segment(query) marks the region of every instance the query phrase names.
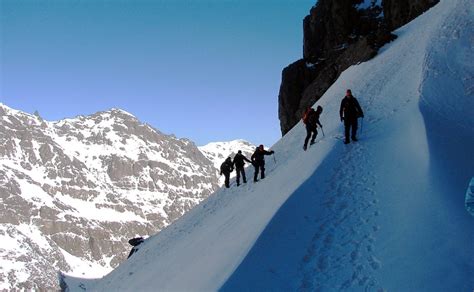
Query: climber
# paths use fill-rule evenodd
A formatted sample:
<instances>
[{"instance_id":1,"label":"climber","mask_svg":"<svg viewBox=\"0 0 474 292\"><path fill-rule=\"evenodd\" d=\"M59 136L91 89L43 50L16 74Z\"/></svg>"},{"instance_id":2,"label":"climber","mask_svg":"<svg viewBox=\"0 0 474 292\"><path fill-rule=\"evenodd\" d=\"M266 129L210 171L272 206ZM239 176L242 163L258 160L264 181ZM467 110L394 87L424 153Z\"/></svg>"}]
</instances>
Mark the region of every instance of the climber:
<instances>
[{"instance_id":1,"label":"climber","mask_svg":"<svg viewBox=\"0 0 474 292\"><path fill-rule=\"evenodd\" d=\"M240 177L242 174L243 183L246 183L246 176L244 167L245 165L245 161L250 162L250 163L252 162L243 155L241 150L239 150L237 154L234 156L233 163L235 166L235 167L237 174L236 181L238 187L240 184Z\"/></svg>"},{"instance_id":2,"label":"climber","mask_svg":"<svg viewBox=\"0 0 474 292\"><path fill-rule=\"evenodd\" d=\"M261 172L261 179L265 179L265 172L264 174L265 168L265 163L264 156L274 154L274 150L268 151L264 150L264 146L263 145L259 145L254 152L251 157L252 164L255 168L254 178L254 182L258 182L258 177L259 169Z\"/></svg>"},{"instance_id":3,"label":"climber","mask_svg":"<svg viewBox=\"0 0 474 292\"><path fill-rule=\"evenodd\" d=\"M229 183L230 175L230 174L233 170L233 166L232 159L229 157L221 164L220 169L220 175L224 174L225 178L225 184L226 188L229 188L230 186L230 181Z\"/></svg>"},{"instance_id":4,"label":"climber","mask_svg":"<svg viewBox=\"0 0 474 292\"><path fill-rule=\"evenodd\" d=\"M350 88L346 92L346 96L342 99L340 107L340 116L341 122L344 122L345 130L345 139L344 143L346 144L350 143L349 135L352 127L352 133L351 137L352 141L358 141L356 134L357 134L358 122L358 117L365 117L359 103L355 97L353 97Z\"/></svg>"},{"instance_id":5,"label":"climber","mask_svg":"<svg viewBox=\"0 0 474 292\"><path fill-rule=\"evenodd\" d=\"M321 114L323 110L321 106L318 106L316 111L312 108L308 108L303 117L304 124L305 122L307 135L305 139L303 148L306 152L307 148L307 145L310 138L311 138L311 140L310 145L314 145L316 137L318 133L317 128L318 124L321 128L323 127L319 120ZM311 137L312 134L312 139Z\"/></svg>"},{"instance_id":6,"label":"climber","mask_svg":"<svg viewBox=\"0 0 474 292\"><path fill-rule=\"evenodd\" d=\"M143 243L144 242L144 238L142 237L135 237L137 238L133 238L128 241L130 245L134 246L133 247L130 252L128 256L129 259L133 254L139 250L139 245Z\"/></svg>"}]
</instances>

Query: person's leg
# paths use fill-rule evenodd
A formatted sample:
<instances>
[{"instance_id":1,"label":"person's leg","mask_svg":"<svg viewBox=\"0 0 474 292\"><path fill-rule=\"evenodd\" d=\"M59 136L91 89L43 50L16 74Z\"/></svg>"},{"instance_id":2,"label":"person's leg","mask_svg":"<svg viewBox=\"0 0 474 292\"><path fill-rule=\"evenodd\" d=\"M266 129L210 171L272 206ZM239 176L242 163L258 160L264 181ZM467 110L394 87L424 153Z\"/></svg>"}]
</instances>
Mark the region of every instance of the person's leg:
<instances>
[{"instance_id":1,"label":"person's leg","mask_svg":"<svg viewBox=\"0 0 474 292\"><path fill-rule=\"evenodd\" d=\"M260 168L259 164L255 163L254 168L255 168L254 177L254 182L256 182L258 177L259 171L259 166Z\"/></svg>"},{"instance_id":2,"label":"person's leg","mask_svg":"<svg viewBox=\"0 0 474 292\"><path fill-rule=\"evenodd\" d=\"M345 133L345 143L350 143L350 129L351 125L350 121L346 119L345 121L344 119Z\"/></svg>"},{"instance_id":3,"label":"person's leg","mask_svg":"<svg viewBox=\"0 0 474 292\"><path fill-rule=\"evenodd\" d=\"M352 126L351 124L352 130L352 135L351 137L353 141L357 141L357 135L358 123L358 119L354 119L352 122Z\"/></svg>"},{"instance_id":4,"label":"person's leg","mask_svg":"<svg viewBox=\"0 0 474 292\"><path fill-rule=\"evenodd\" d=\"M311 144L314 144L317 136L318 134L316 127L314 130L313 128L313 135L311 140Z\"/></svg>"},{"instance_id":5,"label":"person's leg","mask_svg":"<svg viewBox=\"0 0 474 292\"><path fill-rule=\"evenodd\" d=\"M307 145L312 133L309 127L307 125L306 128L307 135L305 139L303 149L305 150L307 149Z\"/></svg>"},{"instance_id":6,"label":"person's leg","mask_svg":"<svg viewBox=\"0 0 474 292\"><path fill-rule=\"evenodd\" d=\"M241 170L242 174L243 182L244 183L248 182L246 180L246 176L244 167L243 166Z\"/></svg>"},{"instance_id":7,"label":"person's leg","mask_svg":"<svg viewBox=\"0 0 474 292\"><path fill-rule=\"evenodd\" d=\"M226 173L224 174L225 176L225 184L226 188L229 188L230 187L230 183L229 181L230 177L230 173Z\"/></svg>"},{"instance_id":8,"label":"person's leg","mask_svg":"<svg viewBox=\"0 0 474 292\"><path fill-rule=\"evenodd\" d=\"M263 162L261 165L261 179L264 179L265 177L265 166Z\"/></svg>"},{"instance_id":9,"label":"person's leg","mask_svg":"<svg viewBox=\"0 0 474 292\"><path fill-rule=\"evenodd\" d=\"M236 177L236 181L238 187L240 184L240 173L241 169L240 168L236 168L236 174L237 172Z\"/></svg>"}]
</instances>

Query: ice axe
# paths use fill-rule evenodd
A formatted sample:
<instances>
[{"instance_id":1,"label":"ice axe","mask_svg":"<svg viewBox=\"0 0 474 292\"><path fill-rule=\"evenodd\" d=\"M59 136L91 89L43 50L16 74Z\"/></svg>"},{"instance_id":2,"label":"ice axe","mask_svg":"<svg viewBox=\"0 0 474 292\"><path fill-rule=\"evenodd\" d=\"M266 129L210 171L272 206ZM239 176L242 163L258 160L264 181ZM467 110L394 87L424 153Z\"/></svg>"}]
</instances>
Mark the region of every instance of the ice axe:
<instances>
[{"instance_id":1,"label":"ice axe","mask_svg":"<svg viewBox=\"0 0 474 292\"><path fill-rule=\"evenodd\" d=\"M325 137L324 131L322 126L320 127L323 134L323 137Z\"/></svg>"}]
</instances>

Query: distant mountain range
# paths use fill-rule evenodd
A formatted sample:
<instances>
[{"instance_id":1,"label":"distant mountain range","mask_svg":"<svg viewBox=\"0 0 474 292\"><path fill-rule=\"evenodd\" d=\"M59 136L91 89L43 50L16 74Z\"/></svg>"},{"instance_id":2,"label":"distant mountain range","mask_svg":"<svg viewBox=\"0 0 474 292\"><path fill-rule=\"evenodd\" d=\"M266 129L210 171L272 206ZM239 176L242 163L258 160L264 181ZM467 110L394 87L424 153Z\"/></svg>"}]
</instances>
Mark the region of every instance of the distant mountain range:
<instances>
[{"instance_id":1,"label":"distant mountain range","mask_svg":"<svg viewBox=\"0 0 474 292\"><path fill-rule=\"evenodd\" d=\"M246 152L254 146L242 140L210 144L199 148L191 141L164 134L122 110L116 109L54 122L45 121L37 113L31 115L0 104L0 228L0 256L2 263L0 270L0 289L57 289L57 270L79 276L92 277L102 276L125 259L130 247L126 240L138 235L144 236L156 233L177 219L219 188L216 165L220 165L221 158L241 149Z\"/></svg>"}]
</instances>

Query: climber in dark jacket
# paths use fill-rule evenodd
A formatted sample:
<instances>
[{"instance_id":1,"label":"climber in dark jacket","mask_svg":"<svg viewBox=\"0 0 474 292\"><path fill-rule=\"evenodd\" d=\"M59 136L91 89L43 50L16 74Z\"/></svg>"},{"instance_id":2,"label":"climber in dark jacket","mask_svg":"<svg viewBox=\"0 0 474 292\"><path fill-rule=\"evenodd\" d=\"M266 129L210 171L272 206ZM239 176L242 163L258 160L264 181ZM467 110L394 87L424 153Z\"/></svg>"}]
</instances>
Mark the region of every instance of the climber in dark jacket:
<instances>
[{"instance_id":1,"label":"climber in dark jacket","mask_svg":"<svg viewBox=\"0 0 474 292\"><path fill-rule=\"evenodd\" d=\"M233 170L233 166L232 159L229 157L221 164L220 169L220 175L224 174L225 178L225 184L226 188L229 188L230 186L230 181L229 183L230 175L230 174Z\"/></svg>"},{"instance_id":2,"label":"climber in dark jacket","mask_svg":"<svg viewBox=\"0 0 474 292\"><path fill-rule=\"evenodd\" d=\"M340 114L341 122L344 121L345 131L345 139L344 143L346 144L350 143L349 135L352 127L352 133L351 138L353 141L357 141L357 137L358 119L360 117L365 117L359 103L355 97L353 97L350 89L347 89L346 96L342 99L340 107Z\"/></svg>"},{"instance_id":3,"label":"climber in dark jacket","mask_svg":"<svg viewBox=\"0 0 474 292\"><path fill-rule=\"evenodd\" d=\"M306 125L307 136L306 137L304 143L303 149L306 151L307 149L307 145L310 138L311 138L311 140L310 145L314 144L318 133L317 128L318 124L322 129L322 125L319 120L320 115L322 111L323 110L321 106L318 106L316 112L313 108L309 108L304 117L303 120ZM312 134L312 139L311 137Z\"/></svg>"},{"instance_id":4,"label":"climber in dark jacket","mask_svg":"<svg viewBox=\"0 0 474 292\"><path fill-rule=\"evenodd\" d=\"M142 237L136 237L138 238L133 238L128 241L130 245L134 246L133 247L130 252L128 256L129 259L134 253L136 253L139 249L139 245L143 243L144 242L144 238Z\"/></svg>"},{"instance_id":5,"label":"climber in dark jacket","mask_svg":"<svg viewBox=\"0 0 474 292\"><path fill-rule=\"evenodd\" d=\"M263 145L259 145L254 152L251 157L252 164L255 168L254 178L254 182L258 182L258 177L259 169L261 172L261 179L265 178L264 170L265 172L265 163L264 156L274 154L274 151L268 151L264 150L264 146Z\"/></svg>"},{"instance_id":6,"label":"climber in dark jacket","mask_svg":"<svg viewBox=\"0 0 474 292\"><path fill-rule=\"evenodd\" d=\"M245 161L246 161L250 163L252 162L243 155L241 150L239 150L237 154L234 157L233 163L235 167L237 174L236 181L238 187L240 184L240 177L242 174L243 183L246 183L246 176L244 167L245 165Z\"/></svg>"}]
</instances>

